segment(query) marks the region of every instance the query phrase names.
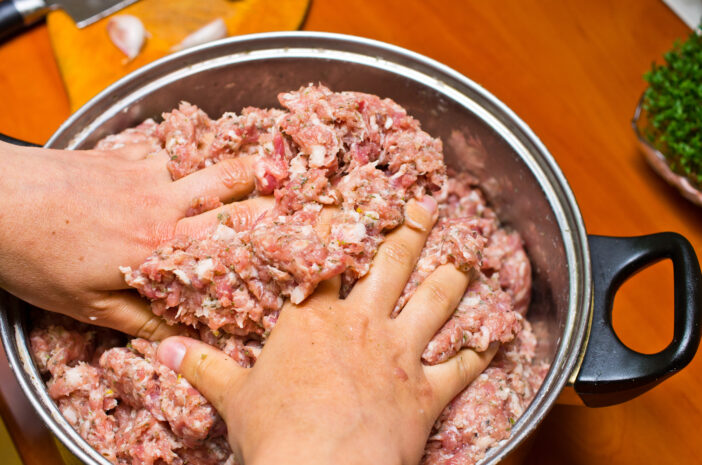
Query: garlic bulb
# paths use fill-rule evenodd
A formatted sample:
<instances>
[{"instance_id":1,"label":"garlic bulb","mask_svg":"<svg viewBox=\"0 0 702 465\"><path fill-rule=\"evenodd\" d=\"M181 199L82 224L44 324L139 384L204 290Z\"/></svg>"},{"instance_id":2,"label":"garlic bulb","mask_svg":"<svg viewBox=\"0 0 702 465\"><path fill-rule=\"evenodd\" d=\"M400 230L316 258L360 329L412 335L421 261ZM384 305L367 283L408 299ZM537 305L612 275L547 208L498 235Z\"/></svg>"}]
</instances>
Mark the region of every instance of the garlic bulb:
<instances>
[{"instance_id":1,"label":"garlic bulb","mask_svg":"<svg viewBox=\"0 0 702 465\"><path fill-rule=\"evenodd\" d=\"M228 35L225 22L220 18L217 19L207 24L201 28L195 31L183 39L180 44L174 46L172 50L177 51L226 37Z\"/></svg>"},{"instance_id":2,"label":"garlic bulb","mask_svg":"<svg viewBox=\"0 0 702 465\"><path fill-rule=\"evenodd\" d=\"M118 15L111 17L107 25L107 31L111 40L127 57L130 60L134 59L140 52L144 44L147 34L143 24L137 17L130 15Z\"/></svg>"}]
</instances>

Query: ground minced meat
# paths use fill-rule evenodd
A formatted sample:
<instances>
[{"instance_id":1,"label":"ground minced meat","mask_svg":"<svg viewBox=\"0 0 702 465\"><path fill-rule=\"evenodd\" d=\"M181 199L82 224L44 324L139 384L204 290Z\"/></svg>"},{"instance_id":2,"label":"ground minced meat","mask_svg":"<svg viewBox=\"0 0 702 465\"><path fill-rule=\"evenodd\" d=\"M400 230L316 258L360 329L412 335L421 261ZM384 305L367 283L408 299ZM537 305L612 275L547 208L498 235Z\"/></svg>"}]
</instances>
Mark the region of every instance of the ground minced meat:
<instances>
[{"instance_id":1,"label":"ground minced meat","mask_svg":"<svg viewBox=\"0 0 702 465\"><path fill-rule=\"evenodd\" d=\"M483 352L495 340L502 344L491 366L446 408L435 425L422 461L426 464L474 463L509 432L535 394L549 366L534 362L535 337L525 316L530 300L531 268L518 233L504 228L486 203L477 181L467 174L447 173L440 141L421 130L419 123L391 100L356 92L334 92L318 84L278 95L282 109L244 108L239 114L227 113L215 121L195 106L184 102L157 122L151 120L100 141L95 148L109 150L137 142L168 153L167 167L174 180L231 157L252 156L257 187L253 195L274 195L276 205L246 230L224 215L211 235L205 239L179 238L161 245L138 269L122 268L126 281L150 301L153 311L171 323L187 324L204 341L222 349L244 367L253 366L286 300L302 303L321 281L341 274L343 295L366 273L386 233L405 222L404 207L410 199L432 194L439 203L439 217L393 314L398 314L425 277L442 264L451 263L470 274L472 281L454 313L429 344L422 357L426 364L442 363L464 347ZM57 317L41 317L30 336L37 368L46 375L49 392L70 424L105 457L116 464L231 464L234 460L226 440L226 426L213 408L188 382L154 359L157 344L140 339L128 341L115 333ZM221 206L217 198L195 198L186 214L193 215Z\"/></svg>"}]
</instances>

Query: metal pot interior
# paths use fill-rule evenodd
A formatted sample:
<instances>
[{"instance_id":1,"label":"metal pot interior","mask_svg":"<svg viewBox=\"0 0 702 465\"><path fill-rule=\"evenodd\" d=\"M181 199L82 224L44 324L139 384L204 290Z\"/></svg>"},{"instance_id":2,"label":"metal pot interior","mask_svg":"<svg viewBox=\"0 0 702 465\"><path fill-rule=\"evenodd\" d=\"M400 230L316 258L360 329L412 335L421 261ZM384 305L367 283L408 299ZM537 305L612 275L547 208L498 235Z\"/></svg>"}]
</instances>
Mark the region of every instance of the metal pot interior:
<instances>
[{"instance_id":1,"label":"metal pot interior","mask_svg":"<svg viewBox=\"0 0 702 465\"><path fill-rule=\"evenodd\" d=\"M365 39L322 33L278 33L237 37L176 54L143 68L107 89L70 118L46 145L55 148L91 148L99 138L119 131L177 106L182 99L198 105L213 117L248 106L278 106L276 94L318 81L335 90L363 91L394 99L420 121L424 130L442 139L447 162L452 169L469 171L481 180L485 193L503 221L521 233L533 265L533 300L528 316L540 341L537 354L553 365L544 384L524 416L516 423L511 437L489 452L482 464L495 464L517 446L541 421L572 372L583 343L590 301L590 269L584 227L574 198L554 160L533 133L511 111L480 86L444 66L406 50ZM51 401L29 356L24 304L6 298L2 327L6 350L26 394L57 436L86 463L108 463L70 428Z\"/></svg>"}]
</instances>

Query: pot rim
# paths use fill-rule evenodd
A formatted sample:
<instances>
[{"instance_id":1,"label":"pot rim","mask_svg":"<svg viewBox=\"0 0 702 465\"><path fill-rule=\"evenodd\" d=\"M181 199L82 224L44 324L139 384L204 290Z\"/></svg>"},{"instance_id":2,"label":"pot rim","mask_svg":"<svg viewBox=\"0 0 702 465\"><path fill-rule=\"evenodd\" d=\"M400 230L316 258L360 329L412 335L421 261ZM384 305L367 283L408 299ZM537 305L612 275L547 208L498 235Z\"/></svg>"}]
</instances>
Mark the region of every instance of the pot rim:
<instances>
[{"instance_id":1,"label":"pot rim","mask_svg":"<svg viewBox=\"0 0 702 465\"><path fill-rule=\"evenodd\" d=\"M541 141L511 109L478 84L454 70L432 59L400 47L370 39L334 33L295 31L252 34L233 37L195 47L161 58L125 76L94 97L64 122L44 146L52 148L74 148L102 123L164 83L209 69L245 61L269 58L319 58L353 62L404 75L430 87L465 106L493 128L520 156L539 183L547 198L561 231L568 271L569 288L567 317L550 370L535 397L513 428L510 436L488 452L480 465L494 465L510 453L535 429L553 405L565 385L576 373L584 351L591 314L592 284L589 249L584 223L573 194L558 165ZM37 412L52 431L71 452L86 463L110 464L69 425L50 398L39 373L33 364L18 302L10 302L5 311L0 313L0 334L11 366L24 392ZM80 131L73 131L74 126L83 127Z\"/></svg>"}]
</instances>

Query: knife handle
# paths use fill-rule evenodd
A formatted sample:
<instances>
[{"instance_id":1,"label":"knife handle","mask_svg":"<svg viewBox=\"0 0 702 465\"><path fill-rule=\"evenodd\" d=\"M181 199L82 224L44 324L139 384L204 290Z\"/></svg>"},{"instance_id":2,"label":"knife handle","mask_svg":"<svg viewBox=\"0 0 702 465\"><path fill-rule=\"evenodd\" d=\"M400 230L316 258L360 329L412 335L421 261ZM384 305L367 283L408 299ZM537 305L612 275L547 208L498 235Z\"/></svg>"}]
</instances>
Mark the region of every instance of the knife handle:
<instances>
[{"instance_id":1,"label":"knife handle","mask_svg":"<svg viewBox=\"0 0 702 465\"><path fill-rule=\"evenodd\" d=\"M0 42L4 41L23 29L25 27L35 22L44 16L48 9L44 0L4 0L0 2Z\"/></svg>"},{"instance_id":2,"label":"knife handle","mask_svg":"<svg viewBox=\"0 0 702 465\"><path fill-rule=\"evenodd\" d=\"M24 19L15 6L14 1L10 0L7 0L0 2L0 41L3 41L21 30L24 26Z\"/></svg>"}]
</instances>

